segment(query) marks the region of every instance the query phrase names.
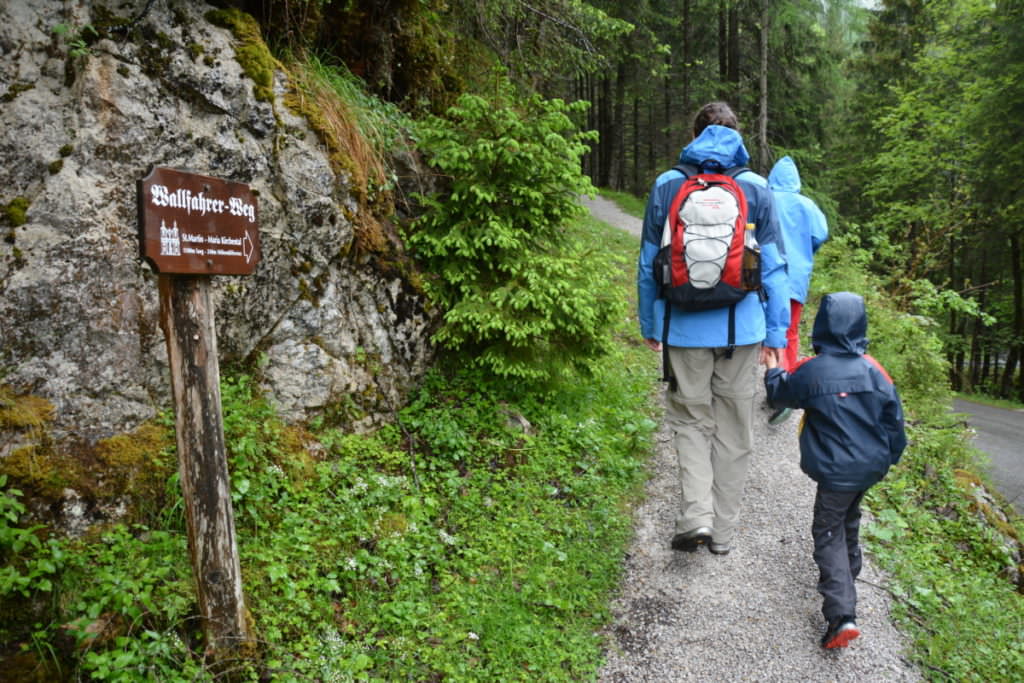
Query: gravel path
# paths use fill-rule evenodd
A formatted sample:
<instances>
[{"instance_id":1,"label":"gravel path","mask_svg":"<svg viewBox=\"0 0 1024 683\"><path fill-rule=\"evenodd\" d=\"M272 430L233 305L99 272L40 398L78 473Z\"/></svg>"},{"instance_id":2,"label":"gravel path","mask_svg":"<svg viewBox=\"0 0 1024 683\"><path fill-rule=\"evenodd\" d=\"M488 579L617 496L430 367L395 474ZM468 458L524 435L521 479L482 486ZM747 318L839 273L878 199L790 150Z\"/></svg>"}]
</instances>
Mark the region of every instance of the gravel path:
<instances>
[{"instance_id":1,"label":"gravel path","mask_svg":"<svg viewBox=\"0 0 1024 683\"><path fill-rule=\"evenodd\" d=\"M612 605L614 620L606 630L609 647L599 682L739 681L919 681L922 676L903 656L907 643L890 621L885 579L867 555L858 584L858 623L863 635L844 650L824 651L818 646L823 628L810 532L815 485L799 469L797 435L800 411L778 428L767 426L767 410L755 409L755 445L738 532L731 554L716 556L703 549L693 554L672 551L669 546L679 489L670 435L663 429L656 438L645 499L635 511L635 535L625 559L625 572L619 593ZM639 235L641 221L622 213L614 203L601 198L583 201L597 218ZM763 404L764 389L759 382L757 405Z\"/></svg>"}]
</instances>

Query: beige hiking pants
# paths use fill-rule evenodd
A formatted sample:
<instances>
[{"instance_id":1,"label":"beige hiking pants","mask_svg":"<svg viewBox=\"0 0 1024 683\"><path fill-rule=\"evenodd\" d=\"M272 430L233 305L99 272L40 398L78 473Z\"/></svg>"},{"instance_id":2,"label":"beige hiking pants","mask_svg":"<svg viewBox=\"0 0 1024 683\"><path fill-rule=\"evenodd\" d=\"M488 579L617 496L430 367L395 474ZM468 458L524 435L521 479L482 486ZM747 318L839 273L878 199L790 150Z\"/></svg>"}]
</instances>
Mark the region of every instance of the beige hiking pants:
<instances>
[{"instance_id":1,"label":"beige hiking pants","mask_svg":"<svg viewBox=\"0 0 1024 683\"><path fill-rule=\"evenodd\" d=\"M731 543L738 522L741 500L752 448L752 425L757 365L761 344L736 346L730 359L723 348L669 348L669 358L678 386L677 391L666 391L666 421L673 433L682 492L680 506L675 523L675 533L682 533L701 526L712 527L714 543Z\"/></svg>"}]
</instances>

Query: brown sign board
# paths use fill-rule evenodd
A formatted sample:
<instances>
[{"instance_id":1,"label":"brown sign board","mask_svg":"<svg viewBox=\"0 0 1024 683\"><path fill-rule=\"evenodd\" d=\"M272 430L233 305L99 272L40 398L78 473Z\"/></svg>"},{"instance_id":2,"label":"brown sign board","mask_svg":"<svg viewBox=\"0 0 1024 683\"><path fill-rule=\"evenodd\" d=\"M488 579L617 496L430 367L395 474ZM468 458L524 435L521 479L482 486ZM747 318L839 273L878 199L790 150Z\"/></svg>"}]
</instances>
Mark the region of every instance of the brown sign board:
<instances>
[{"instance_id":1,"label":"brown sign board","mask_svg":"<svg viewBox=\"0 0 1024 683\"><path fill-rule=\"evenodd\" d=\"M247 275L253 272L261 256L260 248L258 206L254 194L246 184L155 166L145 178L138 181L139 225L141 254L158 273L215 275Z\"/></svg>"}]
</instances>

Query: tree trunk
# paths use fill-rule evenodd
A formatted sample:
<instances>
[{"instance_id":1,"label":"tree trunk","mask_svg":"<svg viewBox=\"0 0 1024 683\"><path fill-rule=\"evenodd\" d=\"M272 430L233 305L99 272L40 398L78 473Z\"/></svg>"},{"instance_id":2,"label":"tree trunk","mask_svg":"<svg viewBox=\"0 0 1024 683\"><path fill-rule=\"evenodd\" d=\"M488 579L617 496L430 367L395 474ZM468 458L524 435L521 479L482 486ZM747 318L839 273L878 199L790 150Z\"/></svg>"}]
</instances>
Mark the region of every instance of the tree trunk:
<instances>
[{"instance_id":1,"label":"tree trunk","mask_svg":"<svg viewBox=\"0 0 1024 683\"><path fill-rule=\"evenodd\" d=\"M656 131L656 110L653 101L647 110L648 118L648 132L647 136L648 146L648 161L647 168L653 171L657 170L657 150L658 146L655 139Z\"/></svg>"},{"instance_id":2,"label":"tree trunk","mask_svg":"<svg viewBox=\"0 0 1024 683\"><path fill-rule=\"evenodd\" d=\"M728 7L726 3L719 4L718 21L718 46L719 80L722 84L722 91L720 95L723 99L727 97L725 90L725 84L729 79L729 67L728 58L729 54L728 45Z\"/></svg>"},{"instance_id":3,"label":"tree trunk","mask_svg":"<svg viewBox=\"0 0 1024 683\"><path fill-rule=\"evenodd\" d=\"M962 344L958 344L954 347L950 347L946 353L950 366L950 379L952 390L959 391L964 388L964 356L962 352ZM947 245L948 253L948 270L947 277L952 289L958 289L957 256L958 252L956 235L950 235ZM950 310L948 333L951 339L955 340L964 328L961 315L954 310Z\"/></svg>"},{"instance_id":4,"label":"tree trunk","mask_svg":"<svg viewBox=\"0 0 1024 683\"><path fill-rule=\"evenodd\" d=\"M675 141L672 138L672 105L671 96L672 60L670 54L666 56L667 63L666 74L662 93L663 97L663 124L660 131L663 148L662 152L665 159L673 159L673 149Z\"/></svg>"},{"instance_id":5,"label":"tree trunk","mask_svg":"<svg viewBox=\"0 0 1024 683\"><path fill-rule=\"evenodd\" d=\"M612 119L612 108L611 79L608 75L601 79L601 87L599 113L599 145L600 153L597 186L607 188L611 186L612 149L614 145L614 134Z\"/></svg>"},{"instance_id":6,"label":"tree trunk","mask_svg":"<svg viewBox=\"0 0 1024 683\"><path fill-rule=\"evenodd\" d=\"M594 76L588 72L585 78L587 97L591 104L588 110L588 130L599 130L598 117L598 108L600 103L597 98L597 93L594 83ZM598 161L600 157L600 140L591 146L591 150L588 156L588 174L592 181L596 183L598 174Z\"/></svg>"},{"instance_id":7,"label":"tree trunk","mask_svg":"<svg viewBox=\"0 0 1024 683\"><path fill-rule=\"evenodd\" d=\"M690 19L691 13L691 0L683 0L682 13L682 48L683 62L680 70L682 82L682 89L681 104L684 121L693 116L694 105L691 101L691 94L690 81L692 61L692 45Z\"/></svg>"},{"instance_id":8,"label":"tree trunk","mask_svg":"<svg viewBox=\"0 0 1024 683\"><path fill-rule=\"evenodd\" d=\"M1019 379L1014 393L1014 381L1018 363L1020 359L1022 350L1022 337L1024 337L1024 282L1022 278L1021 249L1021 234L1015 234L1010 237L1010 248L1011 268L1013 280L1013 299L1014 303L1013 324L1013 336L1002 378L1000 395L1004 398L1012 398L1015 392L1019 396L1024 395L1024 385Z\"/></svg>"},{"instance_id":9,"label":"tree trunk","mask_svg":"<svg viewBox=\"0 0 1024 683\"><path fill-rule=\"evenodd\" d=\"M971 392L977 391L984 381L982 374L983 364L983 359L985 355L984 326L980 317L975 317L972 323L972 330L969 367L969 380ZM988 274L987 263L986 259L981 259L979 281L983 283L987 281ZM983 311L987 305L988 288L982 288L979 294L979 306Z\"/></svg>"},{"instance_id":10,"label":"tree trunk","mask_svg":"<svg viewBox=\"0 0 1024 683\"><path fill-rule=\"evenodd\" d=\"M640 142L640 101L639 97L634 95L632 105L632 118L633 122L632 139L632 151L633 162L632 185L631 190L634 194L638 194L642 191L641 187L640 178L641 149Z\"/></svg>"},{"instance_id":11,"label":"tree trunk","mask_svg":"<svg viewBox=\"0 0 1024 683\"><path fill-rule=\"evenodd\" d=\"M1014 354L1018 360L1024 358L1024 274L1022 274L1022 262L1021 233L1015 233L1011 241L1011 267L1013 279L1014 323ZM1016 399L1024 403L1024 371L1018 374ZM1008 373L1008 377L1012 380L1012 373Z\"/></svg>"},{"instance_id":12,"label":"tree trunk","mask_svg":"<svg viewBox=\"0 0 1024 683\"><path fill-rule=\"evenodd\" d=\"M740 16L738 3L731 3L728 13L729 28L728 45L728 78L730 90L729 98L733 101L737 108L742 108L739 98L740 68L740 39L739 34Z\"/></svg>"},{"instance_id":13,"label":"tree trunk","mask_svg":"<svg viewBox=\"0 0 1024 683\"><path fill-rule=\"evenodd\" d=\"M963 343L959 343L953 355L952 363L954 376L951 380L952 386L954 390L970 390L965 381L965 355ZM967 328L967 320L962 316L957 316L956 328L954 330L954 338L962 339L966 336Z\"/></svg>"},{"instance_id":14,"label":"tree trunk","mask_svg":"<svg viewBox=\"0 0 1024 683\"><path fill-rule=\"evenodd\" d=\"M626 184L625 151L625 101L626 65L620 61L617 72L615 87L615 95L612 126L614 133L614 139L611 147L612 157L612 166L615 170L611 185L616 190L623 190Z\"/></svg>"},{"instance_id":15,"label":"tree trunk","mask_svg":"<svg viewBox=\"0 0 1024 683\"><path fill-rule=\"evenodd\" d=\"M760 171L766 176L771 162L768 141L768 102L769 38L769 0L761 0L760 40L759 108L758 121L758 142Z\"/></svg>"}]
</instances>

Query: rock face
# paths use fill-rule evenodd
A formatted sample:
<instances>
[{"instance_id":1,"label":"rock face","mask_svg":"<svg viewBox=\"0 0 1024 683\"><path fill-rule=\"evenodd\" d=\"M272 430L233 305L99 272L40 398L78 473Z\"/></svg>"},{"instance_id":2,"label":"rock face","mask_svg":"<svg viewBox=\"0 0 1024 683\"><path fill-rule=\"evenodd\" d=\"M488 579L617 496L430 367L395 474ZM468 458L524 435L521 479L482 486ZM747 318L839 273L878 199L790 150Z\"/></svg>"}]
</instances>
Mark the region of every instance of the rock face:
<instances>
[{"instance_id":1,"label":"rock face","mask_svg":"<svg viewBox=\"0 0 1024 683\"><path fill-rule=\"evenodd\" d=\"M204 18L211 7L195 2L132 3L151 7L131 31L92 42L85 54L76 54L74 36L100 20L101 3L54 0L7 0L0 4L0 197L0 309L0 384L45 398L55 406L55 436L89 442L134 428L171 402L164 336L159 326L157 276L139 257L136 183L155 165L247 183L258 195L263 259L252 276L212 278L221 366L230 361L260 359L261 381L285 416L296 421L329 409L357 430L378 423L398 404L432 358L427 336L432 323L420 295L405 280L353 245L360 208L349 191L347 175L335 172L316 133L284 104L288 76L278 69L274 77L272 102L260 100L235 57L236 36Z\"/></svg>"}]
</instances>

